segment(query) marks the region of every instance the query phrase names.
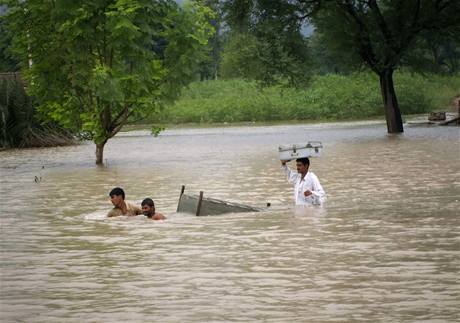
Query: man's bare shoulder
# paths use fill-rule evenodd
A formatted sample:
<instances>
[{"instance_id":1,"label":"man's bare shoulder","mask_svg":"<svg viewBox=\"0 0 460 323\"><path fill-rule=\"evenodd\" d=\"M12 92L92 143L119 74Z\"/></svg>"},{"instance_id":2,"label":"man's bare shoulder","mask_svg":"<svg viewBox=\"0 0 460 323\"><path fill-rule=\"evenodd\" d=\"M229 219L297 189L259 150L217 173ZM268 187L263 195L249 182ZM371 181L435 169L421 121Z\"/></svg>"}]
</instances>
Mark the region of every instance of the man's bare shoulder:
<instances>
[{"instance_id":1,"label":"man's bare shoulder","mask_svg":"<svg viewBox=\"0 0 460 323\"><path fill-rule=\"evenodd\" d=\"M165 220L166 218L163 214L159 213L155 213L155 215L151 218L154 220Z\"/></svg>"}]
</instances>

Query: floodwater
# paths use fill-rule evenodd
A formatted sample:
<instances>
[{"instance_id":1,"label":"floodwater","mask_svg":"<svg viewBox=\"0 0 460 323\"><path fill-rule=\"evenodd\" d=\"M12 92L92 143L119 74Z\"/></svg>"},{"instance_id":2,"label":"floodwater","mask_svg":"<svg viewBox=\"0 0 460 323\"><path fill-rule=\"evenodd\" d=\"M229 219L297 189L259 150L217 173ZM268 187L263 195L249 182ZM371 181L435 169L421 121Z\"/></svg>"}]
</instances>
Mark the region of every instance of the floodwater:
<instances>
[{"instance_id":1,"label":"floodwater","mask_svg":"<svg viewBox=\"0 0 460 323\"><path fill-rule=\"evenodd\" d=\"M1 252L0 257L0 321L5 322L349 322L369 321L390 322L459 322L460 318L460 135L458 127L406 127L403 135L387 135L385 123L357 123L166 130L157 139L141 131L121 134L108 142L105 153L108 167L95 167L92 143L69 147L0 151ZM324 146L322 157L312 158L311 169L319 178L329 197L325 206L298 209L293 206L292 189L281 172L277 149L279 144L303 142L318 139ZM272 206L265 212L204 217L175 213L181 185L186 185L186 192L193 194L203 190L206 196L262 207L269 201ZM156 201L157 210L167 215L167 221L152 221L142 217L103 218L111 206L107 193L115 186L124 187L128 200L138 203L148 195Z\"/></svg>"}]
</instances>

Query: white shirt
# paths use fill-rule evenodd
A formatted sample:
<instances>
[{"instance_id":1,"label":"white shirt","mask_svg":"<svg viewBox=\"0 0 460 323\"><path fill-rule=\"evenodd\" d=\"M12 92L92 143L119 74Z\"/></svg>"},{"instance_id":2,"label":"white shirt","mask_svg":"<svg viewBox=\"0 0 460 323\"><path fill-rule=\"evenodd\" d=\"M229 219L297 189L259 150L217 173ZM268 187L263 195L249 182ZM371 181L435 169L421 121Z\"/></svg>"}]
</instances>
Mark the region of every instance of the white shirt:
<instances>
[{"instance_id":1,"label":"white shirt","mask_svg":"<svg viewBox=\"0 0 460 323\"><path fill-rule=\"evenodd\" d=\"M321 205L326 199L326 195L324 190L321 185L317 176L309 170L303 179L301 178L301 174L295 171L292 171L287 165L283 165L282 168L286 174L289 182L295 184L294 194L294 198L296 202L296 205ZM313 193L309 196L305 196L304 192L309 190Z\"/></svg>"}]
</instances>

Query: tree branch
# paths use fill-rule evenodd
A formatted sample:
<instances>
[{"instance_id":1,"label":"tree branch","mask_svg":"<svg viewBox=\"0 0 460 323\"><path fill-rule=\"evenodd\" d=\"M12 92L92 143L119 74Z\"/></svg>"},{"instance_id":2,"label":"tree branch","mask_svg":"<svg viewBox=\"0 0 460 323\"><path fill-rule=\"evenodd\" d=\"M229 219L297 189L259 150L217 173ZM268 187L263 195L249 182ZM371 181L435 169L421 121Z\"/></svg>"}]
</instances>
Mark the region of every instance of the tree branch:
<instances>
[{"instance_id":1,"label":"tree branch","mask_svg":"<svg viewBox=\"0 0 460 323\"><path fill-rule=\"evenodd\" d=\"M390 31L386 22L376 1L377 0L369 0L368 3L372 13L376 20L384 37L386 42L390 43L393 37L391 31Z\"/></svg>"},{"instance_id":2,"label":"tree branch","mask_svg":"<svg viewBox=\"0 0 460 323\"><path fill-rule=\"evenodd\" d=\"M130 105L126 104L123 108L115 118L110 128L109 138L111 138L117 134L125 123L130 114L129 115L129 111Z\"/></svg>"},{"instance_id":3,"label":"tree branch","mask_svg":"<svg viewBox=\"0 0 460 323\"><path fill-rule=\"evenodd\" d=\"M310 17L315 15L321 8L323 3L327 1L328 0L297 0L298 5L297 8L299 13L304 11L305 11L305 14L301 15L300 14L297 16L298 20L302 21Z\"/></svg>"},{"instance_id":4,"label":"tree branch","mask_svg":"<svg viewBox=\"0 0 460 323\"><path fill-rule=\"evenodd\" d=\"M348 0L344 1L336 0L336 3L338 6L343 8L344 12L348 13L352 18L358 28L359 32L357 44L359 48L359 53L363 60L368 63L370 68L377 72L377 60L374 53L371 43L369 32L365 23L359 16L355 9L352 2Z\"/></svg>"}]
</instances>

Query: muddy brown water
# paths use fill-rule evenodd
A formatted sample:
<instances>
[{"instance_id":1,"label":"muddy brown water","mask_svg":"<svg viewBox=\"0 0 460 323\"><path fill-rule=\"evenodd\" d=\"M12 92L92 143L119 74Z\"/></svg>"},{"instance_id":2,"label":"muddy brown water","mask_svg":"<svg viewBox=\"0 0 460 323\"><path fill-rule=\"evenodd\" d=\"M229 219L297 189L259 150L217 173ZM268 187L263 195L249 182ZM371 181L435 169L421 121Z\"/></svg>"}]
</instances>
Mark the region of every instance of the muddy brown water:
<instances>
[{"instance_id":1,"label":"muddy brown water","mask_svg":"<svg viewBox=\"0 0 460 323\"><path fill-rule=\"evenodd\" d=\"M459 127L406 127L403 135L388 135L384 123L358 123L166 130L157 139L142 131L123 133L108 142L105 153L108 167L95 167L92 143L69 147L0 151L0 181L1 231L0 321L5 322L354 322L362 321L411 322L459 322L460 318L460 135ZM324 208L297 208L293 206L292 187L286 182L279 165L277 148L279 144L303 142L318 139L324 146L322 157L312 159L311 169L319 178L329 198ZM204 190L206 196L257 206L272 205L266 212L205 217L174 213L182 184L190 194ZM108 219L104 216L111 206L107 194L113 186L123 186L128 200L138 203L146 196L154 198L158 211L167 214L167 221L150 221L143 217Z\"/></svg>"}]
</instances>

